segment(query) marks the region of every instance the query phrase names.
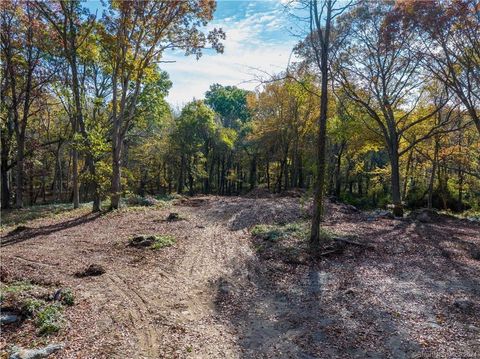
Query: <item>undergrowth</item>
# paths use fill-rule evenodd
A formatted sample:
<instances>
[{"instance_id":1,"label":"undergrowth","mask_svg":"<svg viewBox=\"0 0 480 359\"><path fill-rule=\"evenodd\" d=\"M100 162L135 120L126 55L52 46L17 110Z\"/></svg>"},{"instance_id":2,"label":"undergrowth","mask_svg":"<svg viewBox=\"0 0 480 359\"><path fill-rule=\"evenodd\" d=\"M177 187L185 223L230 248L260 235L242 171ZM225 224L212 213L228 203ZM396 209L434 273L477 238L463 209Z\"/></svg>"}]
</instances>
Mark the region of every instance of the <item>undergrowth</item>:
<instances>
[{"instance_id":1,"label":"undergrowth","mask_svg":"<svg viewBox=\"0 0 480 359\"><path fill-rule=\"evenodd\" d=\"M9 308L14 311L20 313L23 318L30 319L37 329L37 334L40 336L50 335L58 332L65 326L66 320L63 314L65 306L70 306L74 304L74 295L70 288L62 289L61 294L57 301L54 301L54 297L49 289L36 285L26 281L17 281L9 284L1 283L2 301L2 307Z\"/></svg>"},{"instance_id":2,"label":"undergrowth","mask_svg":"<svg viewBox=\"0 0 480 359\"><path fill-rule=\"evenodd\" d=\"M173 236L167 235L157 235L159 236L155 236L155 238L154 242L151 246L152 249L157 250L162 248L171 246L176 243L175 242L175 238Z\"/></svg>"},{"instance_id":3,"label":"undergrowth","mask_svg":"<svg viewBox=\"0 0 480 359\"><path fill-rule=\"evenodd\" d=\"M267 225L263 224L257 225L252 228L251 233L255 237L263 239L267 241L276 242L289 237L294 237L303 239L307 237L308 233L308 227L307 223L296 222L284 225Z\"/></svg>"}]
</instances>

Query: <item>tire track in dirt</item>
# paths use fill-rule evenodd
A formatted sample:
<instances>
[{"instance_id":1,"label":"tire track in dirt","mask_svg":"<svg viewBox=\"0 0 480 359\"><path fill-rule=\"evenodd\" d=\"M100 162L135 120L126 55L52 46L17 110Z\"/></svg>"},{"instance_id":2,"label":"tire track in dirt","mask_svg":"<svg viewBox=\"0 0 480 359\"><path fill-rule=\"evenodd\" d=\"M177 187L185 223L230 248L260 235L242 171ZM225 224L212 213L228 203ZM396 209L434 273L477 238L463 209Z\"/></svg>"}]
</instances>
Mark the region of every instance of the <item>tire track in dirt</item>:
<instances>
[{"instance_id":1,"label":"tire track in dirt","mask_svg":"<svg viewBox=\"0 0 480 359\"><path fill-rule=\"evenodd\" d=\"M129 317L133 325L134 333L138 339L139 348L142 355L146 355L147 358L155 358L158 353L158 349L159 345L157 340L158 334L156 329L151 323L148 307L149 303L143 297L139 295L137 291L123 279L119 275L109 274L108 278L110 279L112 291L122 298L125 303L129 304L125 306L126 310L126 316Z\"/></svg>"}]
</instances>

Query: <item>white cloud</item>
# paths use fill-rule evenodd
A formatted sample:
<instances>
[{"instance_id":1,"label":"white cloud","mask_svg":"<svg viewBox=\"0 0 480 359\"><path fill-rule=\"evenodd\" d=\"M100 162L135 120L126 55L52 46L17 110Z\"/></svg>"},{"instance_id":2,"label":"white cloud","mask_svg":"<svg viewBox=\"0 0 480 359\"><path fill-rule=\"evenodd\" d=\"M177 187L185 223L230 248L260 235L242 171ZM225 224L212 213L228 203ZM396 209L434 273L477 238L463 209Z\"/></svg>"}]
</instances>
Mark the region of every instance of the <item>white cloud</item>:
<instances>
[{"instance_id":1,"label":"white cloud","mask_svg":"<svg viewBox=\"0 0 480 359\"><path fill-rule=\"evenodd\" d=\"M173 86L167 99L175 107L180 106L194 98L203 98L204 94L212 83L219 83L223 85L235 85L247 89L254 89L259 83L254 81L256 76L264 72L272 74L284 70L287 65L291 51L296 42L295 38L289 36L286 27L286 17L279 3L274 3L269 11L255 12L255 8L252 4L248 4L246 17L239 20L231 16L223 19L214 20L209 27L222 27L226 34L227 38L224 42L225 48L224 54L205 53L198 61L192 56L186 57L177 52L166 54L164 60L173 60L177 62L165 64L161 67L170 74Z\"/></svg>"}]
</instances>

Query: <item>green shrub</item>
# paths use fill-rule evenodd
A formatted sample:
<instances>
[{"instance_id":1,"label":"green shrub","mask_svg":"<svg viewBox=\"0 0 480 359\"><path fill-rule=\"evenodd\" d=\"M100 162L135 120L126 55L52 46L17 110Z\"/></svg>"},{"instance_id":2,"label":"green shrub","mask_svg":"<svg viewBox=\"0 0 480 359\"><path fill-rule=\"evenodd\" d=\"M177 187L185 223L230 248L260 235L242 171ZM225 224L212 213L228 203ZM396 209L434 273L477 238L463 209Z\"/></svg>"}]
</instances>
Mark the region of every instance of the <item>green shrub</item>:
<instances>
[{"instance_id":1,"label":"green shrub","mask_svg":"<svg viewBox=\"0 0 480 359\"><path fill-rule=\"evenodd\" d=\"M40 309L36 312L35 319L35 324L38 329L39 335L47 335L55 333L59 331L62 327L64 323L64 319L62 314L63 308L61 305L55 304L49 304Z\"/></svg>"},{"instance_id":2,"label":"green shrub","mask_svg":"<svg viewBox=\"0 0 480 359\"><path fill-rule=\"evenodd\" d=\"M34 314L40 310L40 308L46 304L45 301L37 299L31 298L27 298L24 302L24 303L22 307L22 311L26 314L30 316L34 315Z\"/></svg>"},{"instance_id":3,"label":"green shrub","mask_svg":"<svg viewBox=\"0 0 480 359\"><path fill-rule=\"evenodd\" d=\"M62 291L61 300L62 304L69 306L75 305L74 304L74 296L72 290L68 288L66 288L66 289Z\"/></svg>"}]
</instances>

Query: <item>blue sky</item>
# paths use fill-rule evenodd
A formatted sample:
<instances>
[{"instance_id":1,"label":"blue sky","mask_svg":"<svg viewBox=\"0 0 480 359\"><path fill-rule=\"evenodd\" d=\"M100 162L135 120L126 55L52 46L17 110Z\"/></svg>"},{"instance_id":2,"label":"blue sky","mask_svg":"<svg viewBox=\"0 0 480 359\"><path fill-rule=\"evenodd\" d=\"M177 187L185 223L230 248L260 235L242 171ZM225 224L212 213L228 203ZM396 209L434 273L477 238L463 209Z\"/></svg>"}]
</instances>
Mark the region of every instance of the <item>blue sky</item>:
<instances>
[{"instance_id":1,"label":"blue sky","mask_svg":"<svg viewBox=\"0 0 480 359\"><path fill-rule=\"evenodd\" d=\"M293 47L299 39L291 34L298 32L293 19L285 9L284 4L287 0L258 0L252 1L242 0L219 0L213 21L208 25L207 29L216 27L224 30L226 34L224 54L217 54L212 51L206 51L202 57L197 61L194 56L185 57L181 51L170 51L165 53L163 60L176 62L162 64L162 69L168 72L173 83L172 88L167 99L173 107L181 106L194 98L202 98L211 84L234 85L247 89L253 89L260 83L254 79L264 71L271 74L285 70ZM100 7L99 1L88 1L87 6L92 10Z\"/></svg>"}]
</instances>

